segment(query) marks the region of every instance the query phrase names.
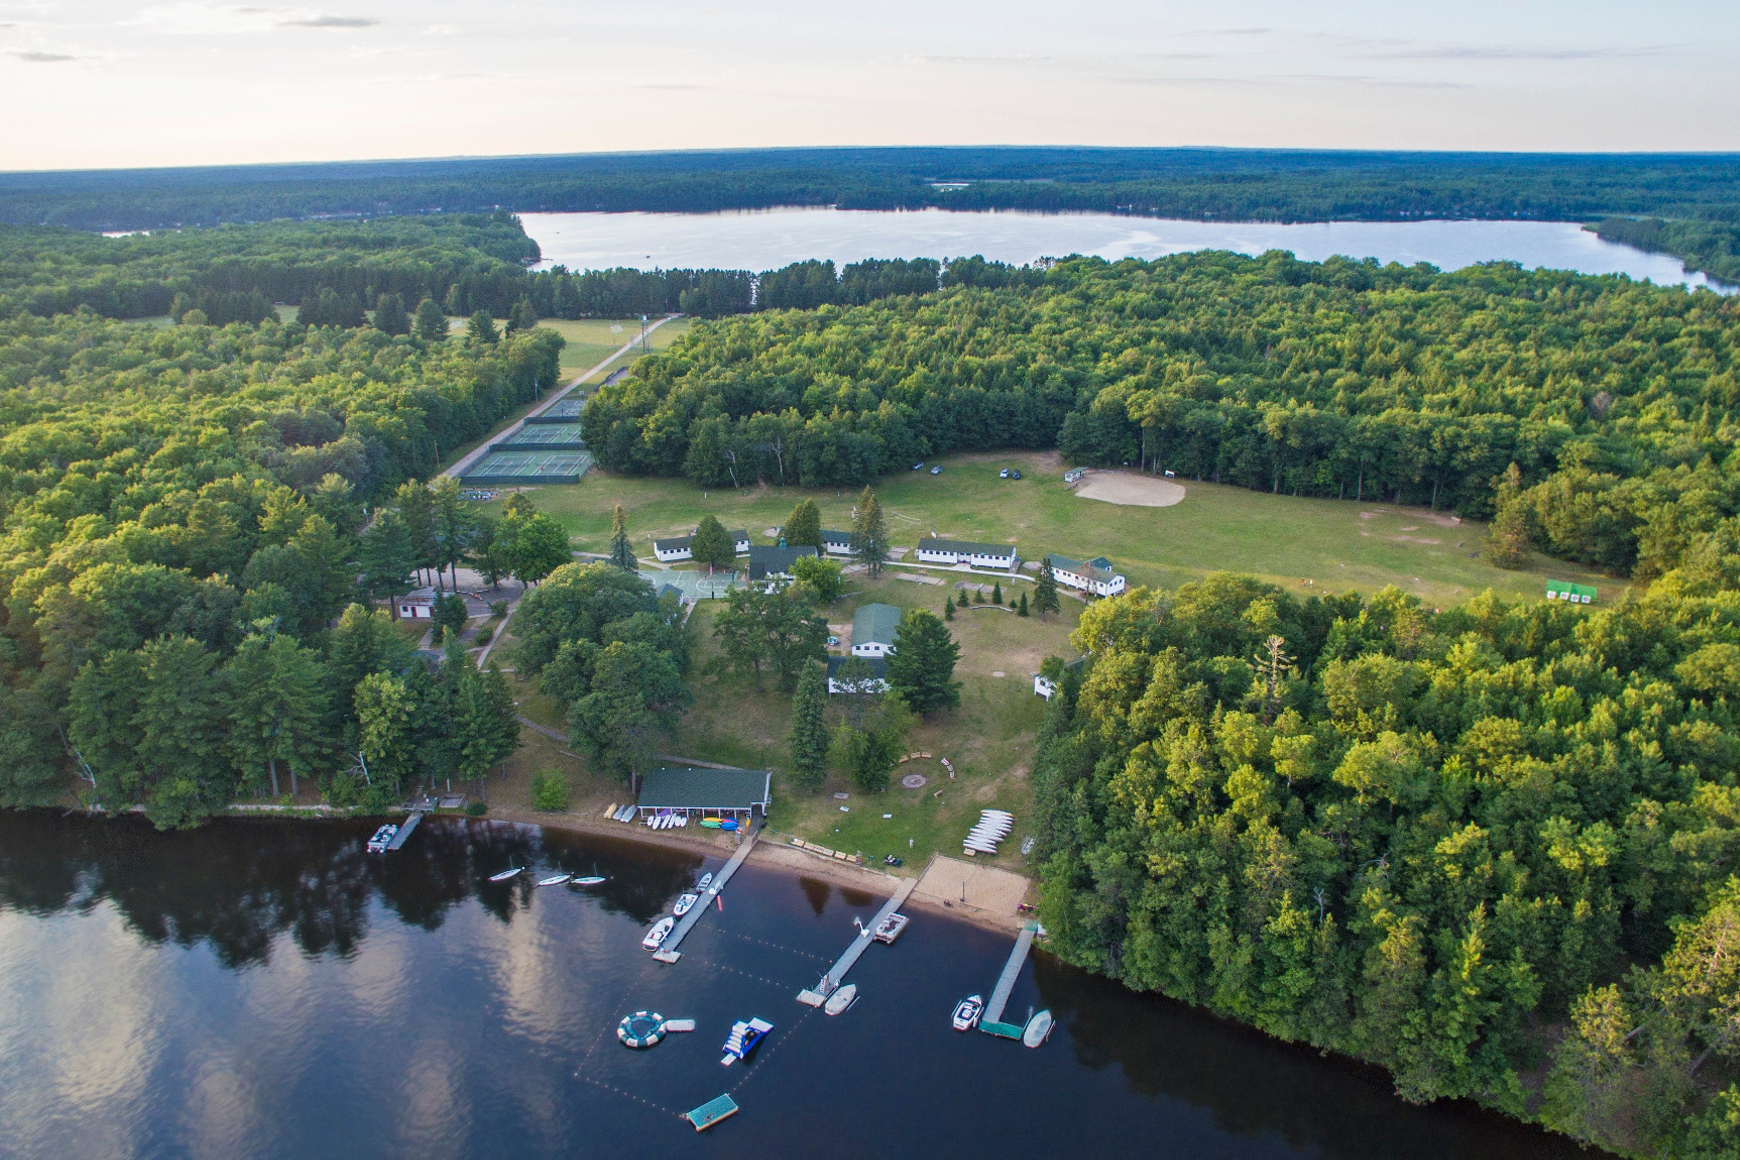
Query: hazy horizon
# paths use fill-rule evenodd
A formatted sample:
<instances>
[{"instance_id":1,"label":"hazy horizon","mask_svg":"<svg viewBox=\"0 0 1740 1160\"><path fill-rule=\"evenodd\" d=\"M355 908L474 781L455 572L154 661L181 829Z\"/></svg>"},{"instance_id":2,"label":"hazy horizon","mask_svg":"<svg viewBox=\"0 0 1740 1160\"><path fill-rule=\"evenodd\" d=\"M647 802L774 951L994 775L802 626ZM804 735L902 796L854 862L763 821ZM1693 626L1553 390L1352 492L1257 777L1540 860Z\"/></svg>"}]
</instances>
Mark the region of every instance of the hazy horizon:
<instances>
[{"instance_id":1,"label":"hazy horizon","mask_svg":"<svg viewBox=\"0 0 1740 1160\"><path fill-rule=\"evenodd\" d=\"M489 12L443 0L332 0L329 7L17 0L0 3L0 93L13 114L0 129L0 157L11 171L759 148L974 144L1537 152L1728 152L1740 149L1740 79L1731 67L1740 39L1731 8L1706 0L1657 5L1471 3L1444 10L1404 11L1369 2L1316 5L1098 2L1064 11L1035 4L892 3L861 11L821 12L782 0L726 8L680 0L654 11L532 0Z\"/></svg>"}]
</instances>

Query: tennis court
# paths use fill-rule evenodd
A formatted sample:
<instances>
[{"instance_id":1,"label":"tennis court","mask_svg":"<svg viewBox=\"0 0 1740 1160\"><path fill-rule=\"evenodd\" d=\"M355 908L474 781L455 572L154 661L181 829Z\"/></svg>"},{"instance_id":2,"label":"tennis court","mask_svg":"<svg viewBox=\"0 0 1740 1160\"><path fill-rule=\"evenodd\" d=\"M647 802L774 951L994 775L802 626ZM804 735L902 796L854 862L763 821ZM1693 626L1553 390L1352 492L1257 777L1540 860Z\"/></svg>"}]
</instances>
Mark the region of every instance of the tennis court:
<instances>
[{"instance_id":1,"label":"tennis court","mask_svg":"<svg viewBox=\"0 0 1740 1160\"><path fill-rule=\"evenodd\" d=\"M583 397L575 395L560 399L539 415L528 418L528 424L560 423L577 421L581 416L585 401Z\"/></svg>"},{"instance_id":2,"label":"tennis court","mask_svg":"<svg viewBox=\"0 0 1740 1160\"><path fill-rule=\"evenodd\" d=\"M575 423L527 425L506 440L496 446L502 449L541 448L549 450L585 450L581 425Z\"/></svg>"},{"instance_id":3,"label":"tennis court","mask_svg":"<svg viewBox=\"0 0 1740 1160\"><path fill-rule=\"evenodd\" d=\"M577 483L594 464L593 458L585 451L563 450L500 450L491 452L462 477L461 483L475 484Z\"/></svg>"}]
</instances>

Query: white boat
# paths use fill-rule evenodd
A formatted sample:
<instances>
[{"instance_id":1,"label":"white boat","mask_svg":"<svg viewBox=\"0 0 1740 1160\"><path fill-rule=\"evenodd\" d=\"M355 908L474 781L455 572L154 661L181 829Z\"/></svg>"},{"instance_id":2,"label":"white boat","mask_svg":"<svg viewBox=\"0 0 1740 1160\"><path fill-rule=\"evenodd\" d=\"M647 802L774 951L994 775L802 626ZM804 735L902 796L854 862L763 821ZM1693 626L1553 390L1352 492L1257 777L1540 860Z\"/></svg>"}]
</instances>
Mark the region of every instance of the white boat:
<instances>
[{"instance_id":1,"label":"white boat","mask_svg":"<svg viewBox=\"0 0 1740 1160\"><path fill-rule=\"evenodd\" d=\"M897 913L892 913L874 928L874 938L885 944L893 944L910 920L907 916Z\"/></svg>"},{"instance_id":2,"label":"white boat","mask_svg":"<svg viewBox=\"0 0 1740 1160\"><path fill-rule=\"evenodd\" d=\"M684 893L673 907L673 914L678 917L685 915L694 905L698 900L698 895L691 893Z\"/></svg>"},{"instance_id":3,"label":"white boat","mask_svg":"<svg viewBox=\"0 0 1740 1160\"><path fill-rule=\"evenodd\" d=\"M392 840L398 834L398 826L391 824L383 824L370 838L367 843L367 850L371 853L381 853L387 850Z\"/></svg>"},{"instance_id":4,"label":"white boat","mask_svg":"<svg viewBox=\"0 0 1740 1160\"><path fill-rule=\"evenodd\" d=\"M601 884L607 880L605 876L597 875L592 875L573 878L569 884L579 886L592 886Z\"/></svg>"},{"instance_id":5,"label":"white boat","mask_svg":"<svg viewBox=\"0 0 1740 1160\"><path fill-rule=\"evenodd\" d=\"M1025 1027L1022 1038L1024 1045L1030 1048L1037 1048L1047 1040L1055 1024L1051 1012L1047 1009L1039 1012L1030 1018Z\"/></svg>"},{"instance_id":6,"label":"white boat","mask_svg":"<svg viewBox=\"0 0 1740 1160\"><path fill-rule=\"evenodd\" d=\"M513 866L510 858L510 867L506 870L494 874L489 877L489 882L502 882L513 878L522 873L525 868Z\"/></svg>"},{"instance_id":7,"label":"white boat","mask_svg":"<svg viewBox=\"0 0 1740 1160\"><path fill-rule=\"evenodd\" d=\"M714 876L711 872L702 875L697 884L696 888L698 892L706 892L712 883Z\"/></svg>"},{"instance_id":8,"label":"white boat","mask_svg":"<svg viewBox=\"0 0 1740 1160\"><path fill-rule=\"evenodd\" d=\"M824 1005L825 1012L830 1016L838 1015L846 1011L855 1003L858 993L856 984L847 984L833 992L827 999Z\"/></svg>"},{"instance_id":9,"label":"white boat","mask_svg":"<svg viewBox=\"0 0 1740 1160\"><path fill-rule=\"evenodd\" d=\"M955 1009L952 1018L952 1025L955 1030L963 1032L973 1029L979 1022L983 1012L984 1000L982 995L972 995L960 1002Z\"/></svg>"},{"instance_id":10,"label":"white boat","mask_svg":"<svg viewBox=\"0 0 1740 1160\"><path fill-rule=\"evenodd\" d=\"M677 817L676 824L679 828L686 827L688 820L687 815L678 815Z\"/></svg>"},{"instance_id":11,"label":"white boat","mask_svg":"<svg viewBox=\"0 0 1740 1160\"><path fill-rule=\"evenodd\" d=\"M570 881L572 876L567 873L563 873L544 878L537 882L537 886L542 887L560 885Z\"/></svg>"},{"instance_id":12,"label":"white boat","mask_svg":"<svg viewBox=\"0 0 1740 1160\"><path fill-rule=\"evenodd\" d=\"M644 949L655 950L660 947L675 926L675 919L670 916L665 916L656 923L649 930L643 939L642 944Z\"/></svg>"}]
</instances>

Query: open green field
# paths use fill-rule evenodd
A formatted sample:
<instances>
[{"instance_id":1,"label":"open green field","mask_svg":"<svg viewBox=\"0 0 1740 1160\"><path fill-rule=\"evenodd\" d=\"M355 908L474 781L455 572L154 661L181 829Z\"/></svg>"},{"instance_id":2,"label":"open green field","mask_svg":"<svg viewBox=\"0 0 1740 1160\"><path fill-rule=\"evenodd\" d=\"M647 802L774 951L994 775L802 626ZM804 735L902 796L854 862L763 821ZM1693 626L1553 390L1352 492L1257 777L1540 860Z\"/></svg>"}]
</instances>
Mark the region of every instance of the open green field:
<instances>
[{"instance_id":1,"label":"open green field","mask_svg":"<svg viewBox=\"0 0 1740 1160\"><path fill-rule=\"evenodd\" d=\"M568 341L560 356L562 370L566 375L589 369L619 349L639 333L640 323L637 318L621 320L578 320L544 319L539 324L560 334ZM651 334L649 342L654 352L666 349L690 327L689 319L677 319L665 324ZM639 351L631 351L609 369L630 365L639 355Z\"/></svg>"},{"instance_id":2,"label":"open green field","mask_svg":"<svg viewBox=\"0 0 1740 1160\"><path fill-rule=\"evenodd\" d=\"M1625 584L1539 555L1530 570L1500 571L1478 557L1485 525L1419 509L1374 503L1295 498L1185 480L1185 501L1167 508L1121 506L1078 497L1062 480L1062 464L1053 452L948 457L941 476L905 472L883 479L877 487L899 545L910 547L924 534L1016 543L1027 560L1052 551L1079 558L1106 555L1131 583L1174 587L1220 569L1252 573L1296 592L1374 591L1391 583L1441 608L1489 588L1508 598L1540 599L1548 577L1598 585L1606 599ZM536 503L564 523L581 550L606 550L613 504L624 505L638 551L650 559L653 536L686 534L704 514L713 514L728 527L746 527L759 543L806 494L821 504L824 527L847 528L855 492L768 487L704 491L681 479L627 478L596 469L577 485L540 488ZM1003 466L1019 466L1026 477L1017 482L997 478Z\"/></svg>"}]
</instances>

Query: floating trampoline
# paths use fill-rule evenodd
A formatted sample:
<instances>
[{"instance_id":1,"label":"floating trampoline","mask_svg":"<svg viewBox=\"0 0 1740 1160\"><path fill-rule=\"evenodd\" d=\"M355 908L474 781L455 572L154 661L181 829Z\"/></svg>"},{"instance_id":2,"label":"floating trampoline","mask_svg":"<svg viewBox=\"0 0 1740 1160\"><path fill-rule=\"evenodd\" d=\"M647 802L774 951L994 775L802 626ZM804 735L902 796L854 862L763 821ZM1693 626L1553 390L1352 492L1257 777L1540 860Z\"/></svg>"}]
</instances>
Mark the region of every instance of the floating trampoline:
<instances>
[{"instance_id":1,"label":"floating trampoline","mask_svg":"<svg viewBox=\"0 0 1740 1160\"><path fill-rule=\"evenodd\" d=\"M644 1049L657 1045L665 1035L667 1030L666 1022L660 1014L643 1010L624 1017L618 1024L617 1033L620 1042L629 1048Z\"/></svg>"}]
</instances>

